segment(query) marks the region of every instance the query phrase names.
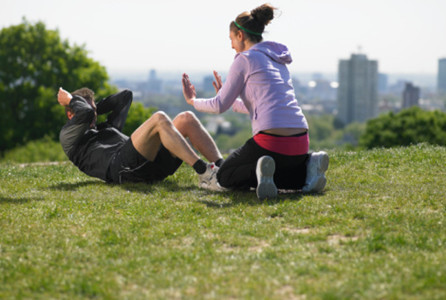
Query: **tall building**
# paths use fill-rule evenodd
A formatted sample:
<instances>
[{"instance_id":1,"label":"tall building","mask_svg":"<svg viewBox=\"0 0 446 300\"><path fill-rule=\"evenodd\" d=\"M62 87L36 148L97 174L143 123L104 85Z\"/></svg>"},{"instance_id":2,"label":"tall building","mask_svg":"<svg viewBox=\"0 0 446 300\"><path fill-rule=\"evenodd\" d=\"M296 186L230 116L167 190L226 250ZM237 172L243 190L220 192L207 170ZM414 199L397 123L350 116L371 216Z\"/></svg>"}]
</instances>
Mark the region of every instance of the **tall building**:
<instances>
[{"instance_id":1,"label":"tall building","mask_svg":"<svg viewBox=\"0 0 446 300\"><path fill-rule=\"evenodd\" d=\"M379 93L386 93L388 88L388 75L383 73L379 73L378 76L378 89Z\"/></svg>"},{"instance_id":2,"label":"tall building","mask_svg":"<svg viewBox=\"0 0 446 300\"><path fill-rule=\"evenodd\" d=\"M420 88L413 85L412 83L406 82L404 91L403 92L403 98L402 109L408 108L412 106L419 106L420 90Z\"/></svg>"},{"instance_id":3,"label":"tall building","mask_svg":"<svg viewBox=\"0 0 446 300\"><path fill-rule=\"evenodd\" d=\"M350 60L339 60L338 79L339 84L337 96L338 106L338 118L346 124L353 122L364 122L371 118L377 117L378 111L378 62L375 60L368 60L366 55L362 54L352 54Z\"/></svg>"},{"instance_id":4,"label":"tall building","mask_svg":"<svg viewBox=\"0 0 446 300\"><path fill-rule=\"evenodd\" d=\"M149 73L149 75L147 85L146 87L148 92L155 93L160 93L162 88L162 80L157 77L157 73L155 69L151 69Z\"/></svg>"},{"instance_id":5,"label":"tall building","mask_svg":"<svg viewBox=\"0 0 446 300\"><path fill-rule=\"evenodd\" d=\"M443 59L439 59L438 68L437 86L437 90L439 94L446 94L446 58L441 58Z\"/></svg>"}]
</instances>

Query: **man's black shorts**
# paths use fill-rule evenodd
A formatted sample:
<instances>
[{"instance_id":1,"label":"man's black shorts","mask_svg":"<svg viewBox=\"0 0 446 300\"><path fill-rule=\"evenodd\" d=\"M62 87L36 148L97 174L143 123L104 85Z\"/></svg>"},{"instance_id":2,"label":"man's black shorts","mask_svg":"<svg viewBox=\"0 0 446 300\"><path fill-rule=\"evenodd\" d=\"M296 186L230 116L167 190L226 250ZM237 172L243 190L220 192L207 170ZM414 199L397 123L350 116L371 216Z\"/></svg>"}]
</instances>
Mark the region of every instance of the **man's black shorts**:
<instances>
[{"instance_id":1,"label":"man's black shorts","mask_svg":"<svg viewBox=\"0 0 446 300\"><path fill-rule=\"evenodd\" d=\"M164 179L168 176L173 174L180 166L183 162L178 158L173 157L169 151L162 145L154 161L149 161L136 150L133 145L131 139L129 139L112 157L108 172L109 181L113 183L136 182L144 182L149 183L155 181L159 181Z\"/></svg>"}]
</instances>

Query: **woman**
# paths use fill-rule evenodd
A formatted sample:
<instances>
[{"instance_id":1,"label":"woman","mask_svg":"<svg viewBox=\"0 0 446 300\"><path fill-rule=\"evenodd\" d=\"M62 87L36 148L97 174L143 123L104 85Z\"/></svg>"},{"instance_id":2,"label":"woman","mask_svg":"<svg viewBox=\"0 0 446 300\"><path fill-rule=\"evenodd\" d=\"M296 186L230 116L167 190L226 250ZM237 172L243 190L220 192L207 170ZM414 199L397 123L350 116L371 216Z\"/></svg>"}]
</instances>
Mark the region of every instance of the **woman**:
<instances>
[{"instance_id":1,"label":"woman","mask_svg":"<svg viewBox=\"0 0 446 300\"><path fill-rule=\"evenodd\" d=\"M209 99L196 99L196 92L187 74L183 74L183 93L187 103L194 106L199 111L213 113L222 113L231 107L236 112L249 113L252 126L253 137L228 157L221 166L217 174L218 183L223 187L233 189L256 187L258 199L271 198L277 196L277 189L301 189L305 192L321 192L325 186L326 180L324 172L328 169L328 155L324 152L309 154L308 124L295 97L291 77L286 65L293 61L286 46L273 42L263 42L262 34L266 26L274 17L275 8L266 3L249 12L241 13L230 25L230 36L232 47L237 52L224 86L218 73L214 71L215 80L214 85L217 92L216 97Z\"/></svg>"}]
</instances>

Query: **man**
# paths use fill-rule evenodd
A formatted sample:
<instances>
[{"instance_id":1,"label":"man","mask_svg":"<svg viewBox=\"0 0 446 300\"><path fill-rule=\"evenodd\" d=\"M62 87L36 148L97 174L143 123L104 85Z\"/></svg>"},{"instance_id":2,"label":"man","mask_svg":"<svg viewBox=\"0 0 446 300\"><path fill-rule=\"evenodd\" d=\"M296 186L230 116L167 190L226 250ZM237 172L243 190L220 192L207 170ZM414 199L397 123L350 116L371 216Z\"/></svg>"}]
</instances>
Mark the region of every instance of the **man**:
<instances>
[{"instance_id":1,"label":"man","mask_svg":"<svg viewBox=\"0 0 446 300\"><path fill-rule=\"evenodd\" d=\"M182 112L172 121L165 113L160 111L155 113L128 137L121 132L125 122L132 100L132 91L124 90L99 101L96 106L93 91L87 88L82 88L71 93L60 88L58 94L58 103L65 107L68 120L60 133L60 141L65 152L71 161L83 172L90 176L96 177L110 183L137 182L148 182L162 180L176 171L183 161L192 166L199 176L199 187L214 190L220 190L216 178L218 167L223 161L221 154L210 136L200 122L192 112ZM191 143L210 163L205 163L190 147L185 138L188 138ZM96 125L97 115L108 114L105 122Z\"/></svg>"}]
</instances>

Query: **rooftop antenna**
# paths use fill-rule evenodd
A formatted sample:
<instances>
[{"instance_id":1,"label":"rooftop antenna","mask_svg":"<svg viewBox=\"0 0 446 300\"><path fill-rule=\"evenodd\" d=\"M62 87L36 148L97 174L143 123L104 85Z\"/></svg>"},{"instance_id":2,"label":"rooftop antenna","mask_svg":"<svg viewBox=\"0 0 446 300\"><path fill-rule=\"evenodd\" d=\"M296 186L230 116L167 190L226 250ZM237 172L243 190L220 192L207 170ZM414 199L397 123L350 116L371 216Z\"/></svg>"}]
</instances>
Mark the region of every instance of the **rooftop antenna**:
<instances>
[{"instance_id":1,"label":"rooftop antenna","mask_svg":"<svg viewBox=\"0 0 446 300\"><path fill-rule=\"evenodd\" d=\"M357 46L358 52L358 54L361 54L362 52L362 46L360 45Z\"/></svg>"}]
</instances>

